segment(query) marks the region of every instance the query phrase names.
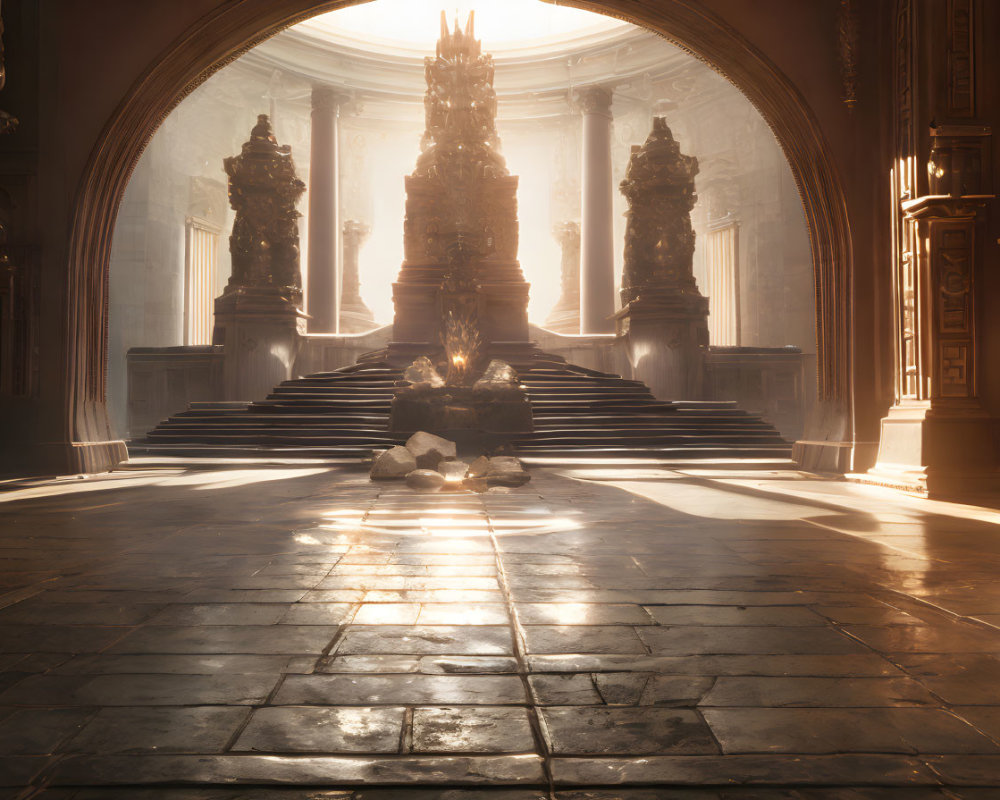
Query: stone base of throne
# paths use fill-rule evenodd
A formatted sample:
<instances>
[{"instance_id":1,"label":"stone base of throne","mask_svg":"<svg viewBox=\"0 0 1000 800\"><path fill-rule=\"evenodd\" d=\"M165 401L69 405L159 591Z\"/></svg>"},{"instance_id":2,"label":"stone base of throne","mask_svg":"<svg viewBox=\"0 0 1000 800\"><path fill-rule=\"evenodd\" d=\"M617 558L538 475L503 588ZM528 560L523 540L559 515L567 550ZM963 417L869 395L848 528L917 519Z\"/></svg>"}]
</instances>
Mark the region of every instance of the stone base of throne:
<instances>
[{"instance_id":1,"label":"stone base of throne","mask_svg":"<svg viewBox=\"0 0 1000 800\"><path fill-rule=\"evenodd\" d=\"M406 435L421 430L430 432L456 442L460 453L476 455L491 451L504 443L533 431L531 406L525 391L519 388L483 391L467 387L444 386L433 388L401 388L396 392L391 404L390 431Z\"/></svg>"}]
</instances>

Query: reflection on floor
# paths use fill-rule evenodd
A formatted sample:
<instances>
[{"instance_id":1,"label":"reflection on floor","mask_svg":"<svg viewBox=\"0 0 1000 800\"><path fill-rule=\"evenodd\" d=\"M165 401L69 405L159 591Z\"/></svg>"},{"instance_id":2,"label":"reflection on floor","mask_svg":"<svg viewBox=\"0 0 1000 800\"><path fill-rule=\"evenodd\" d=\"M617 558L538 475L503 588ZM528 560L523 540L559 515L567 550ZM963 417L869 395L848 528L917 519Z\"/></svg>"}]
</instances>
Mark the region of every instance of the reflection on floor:
<instances>
[{"instance_id":1,"label":"reflection on floor","mask_svg":"<svg viewBox=\"0 0 1000 800\"><path fill-rule=\"evenodd\" d=\"M672 470L603 464L592 468L538 469L526 488L425 497L394 486L375 486L353 468L295 465L206 469L136 468L92 479L5 484L0 508L0 798L86 799L337 798L446 800L651 800L655 798L988 798L1000 784L1000 513L922 500L791 472Z\"/></svg>"}]
</instances>

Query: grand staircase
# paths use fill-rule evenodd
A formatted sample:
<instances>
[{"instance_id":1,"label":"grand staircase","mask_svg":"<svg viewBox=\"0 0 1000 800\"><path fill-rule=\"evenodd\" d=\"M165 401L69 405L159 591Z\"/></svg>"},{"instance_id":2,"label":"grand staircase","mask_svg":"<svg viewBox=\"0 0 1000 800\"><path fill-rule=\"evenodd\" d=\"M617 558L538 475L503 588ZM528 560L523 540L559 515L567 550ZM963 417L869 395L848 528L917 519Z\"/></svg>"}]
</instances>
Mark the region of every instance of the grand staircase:
<instances>
[{"instance_id":1,"label":"grand staircase","mask_svg":"<svg viewBox=\"0 0 1000 800\"><path fill-rule=\"evenodd\" d=\"M589 461L740 463L764 466L790 466L790 446L768 423L737 408L733 402L671 402L656 400L643 383L565 363L556 357L538 355L522 363L513 363L531 399L535 431L515 441L519 456L530 463L565 463ZM283 382L264 400L252 402L195 402L128 446L132 456L230 459L234 458L355 459L402 442L405 438L388 431L390 404L401 370L375 358L344 368Z\"/></svg>"}]
</instances>

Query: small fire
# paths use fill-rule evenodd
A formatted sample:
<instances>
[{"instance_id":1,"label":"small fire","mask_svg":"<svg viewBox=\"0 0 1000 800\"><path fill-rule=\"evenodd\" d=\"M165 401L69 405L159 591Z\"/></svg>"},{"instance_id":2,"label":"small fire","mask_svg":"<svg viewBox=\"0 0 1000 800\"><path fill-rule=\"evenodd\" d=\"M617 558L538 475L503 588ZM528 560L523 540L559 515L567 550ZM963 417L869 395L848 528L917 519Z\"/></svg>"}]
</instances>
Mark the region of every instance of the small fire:
<instances>
[{"instance_id":1,"label":"small fire","mask_svg":"<svg viewBox=\"0 0 1000 800\"><path fill-rule=\"evenodd\" d=\"M460 368L466 364L466 360L465 355L457 354L452 356L451 360L453 365Z\"/></svg>"}]
</instances>

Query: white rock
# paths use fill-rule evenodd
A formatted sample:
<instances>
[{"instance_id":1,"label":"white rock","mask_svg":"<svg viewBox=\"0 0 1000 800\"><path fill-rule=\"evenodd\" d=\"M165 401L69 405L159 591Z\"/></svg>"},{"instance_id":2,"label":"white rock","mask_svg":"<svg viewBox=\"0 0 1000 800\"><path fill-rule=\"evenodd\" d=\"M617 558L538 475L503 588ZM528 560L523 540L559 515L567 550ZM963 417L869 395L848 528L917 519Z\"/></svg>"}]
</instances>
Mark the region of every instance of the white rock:
<instances>
[{"instance_id":1,"label":"white rock","mask_svg":"<svg viewBox=\"0 0 1000 800\"><path fill-rule=\"evenodd\" d=\"M409 473L406 477L406 482L409 487L416 490L426 492L433 492L440 491L447 481L441 473L428 469L418 469Z\"/></svg>"},{"instance_id":2,"label":"white rock","mask_svg":"<svg viewBox=\"0 0 1000 800\"><path fill-rule=\"evenodd\" d=\"M457 452L455 443L435 435L423 431L419 431L411 436L406 443L406 447L413 455L416 460L416 467L423 469L436 469L441 461L455 459Z\"/></svg>"},{"instance_id":3,"label":"white rock","mask_svg":"<svg viewBox=\"0 0 1000 800\"><path fill-rule=\"evenodd\" d=\"M370 478L374 480L401 479L417 468L416 460L412 453L404 446L395 446L378 456L374 462L370 472Z\"/></svg>"}]
</instances>

